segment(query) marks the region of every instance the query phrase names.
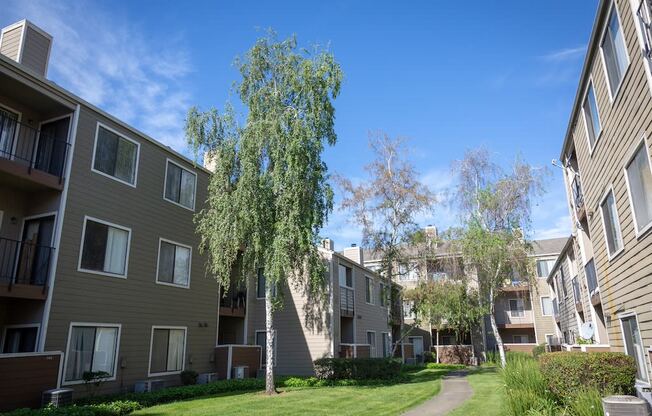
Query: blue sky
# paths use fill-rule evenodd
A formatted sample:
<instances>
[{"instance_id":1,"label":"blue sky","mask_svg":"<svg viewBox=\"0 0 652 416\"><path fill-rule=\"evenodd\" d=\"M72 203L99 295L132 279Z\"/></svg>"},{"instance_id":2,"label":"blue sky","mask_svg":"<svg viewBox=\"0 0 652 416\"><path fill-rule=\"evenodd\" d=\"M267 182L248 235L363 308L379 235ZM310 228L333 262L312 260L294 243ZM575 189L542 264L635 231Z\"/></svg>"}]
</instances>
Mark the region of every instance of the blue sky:
<instances>
[{"instance_id":1,"label":"blue sky","mask_svg":"<svg viewBox=\"0 0 652 416\"><path fill-rule=\"evenodd\" d=\"M246 51L265 28L273 27L281 37L296 34L301 45L327 44L345 71L345 81L336 104L338 143L324 155L331 170L353 178L363 178L363 165L369 161L368 131L380 129L410 138L411 157L424 181L438 192L450 185L450 162L461 157L466 149L483 145L490 149L499 163L508 164L519 153L532 164L545 167L558 156L565 131L597 5L597 1L503 1L499 2L387 1L342 1L320 2L296 1L253 2L244 0L228 2L116 1L51 1L3 0L2 26L26 17L55 36L49 75L56 82L174 148L186 153L182 129L185 112L190 105L222 107L238 74L232 64L234 57ZM534 208L534 237L566 236L571 230L560 171L551 167L553 174L547 185L547 193ZM360 241L359 228L345 222L345 214L336 210L323 234L334 239L338 248ZM455 214L442 206L433 215L419 220L443 228L455 223Z\"/></svg>"}]
</instances>

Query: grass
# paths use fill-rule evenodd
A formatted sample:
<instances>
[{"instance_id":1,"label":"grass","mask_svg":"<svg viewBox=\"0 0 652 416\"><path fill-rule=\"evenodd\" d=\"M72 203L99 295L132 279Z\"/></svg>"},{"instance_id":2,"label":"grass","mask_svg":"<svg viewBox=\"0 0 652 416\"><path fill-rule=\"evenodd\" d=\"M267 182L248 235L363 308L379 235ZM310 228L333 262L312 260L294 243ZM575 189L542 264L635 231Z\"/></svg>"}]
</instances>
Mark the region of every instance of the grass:
<instances>
[{"instance_id":1,"label":"grass","mask_svg":"<svg viewBox=\"0 0 652 416\"><path fill-rule=\"evenodd\" d=\"M504 414L503 406L503 402L505 398L504 391L504 383L496 367L492 366L484 366L471 372L467 377L467 379L472 388L474 393L472 397L459 407L448 414L450 416L499 416Z\"/></svg>"},{"instance_id":2,"label":"grass","mask_svg":"<svg viewBox=\"0 0 652 416\"><path fill-rule=\"evenodd\" d=\"M177 415L179 414L199 416L204 415L247 415L252 414L275 415L302 415L308 413L312 415L397 415L437 394L441 387L440 377L448 371L444 369L424 369L422 370L409 372L410 382L384 386L321 387L317 388L288 388L281 390L281 394L269 397L261 393L232 393L156 406L138 411L133 415L150 416Z\"/></svg>"}]
</instances>

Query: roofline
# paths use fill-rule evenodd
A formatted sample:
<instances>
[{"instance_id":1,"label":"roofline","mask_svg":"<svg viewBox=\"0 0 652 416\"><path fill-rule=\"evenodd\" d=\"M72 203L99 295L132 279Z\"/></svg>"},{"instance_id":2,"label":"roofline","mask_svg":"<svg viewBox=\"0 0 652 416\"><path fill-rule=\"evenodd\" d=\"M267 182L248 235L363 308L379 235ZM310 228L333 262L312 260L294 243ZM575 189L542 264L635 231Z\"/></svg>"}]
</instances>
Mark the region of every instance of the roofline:
<instances>
[{"instance_id":1,"label":"roofline","mask_svg":"<svg viewBox=\"0 0 652 416\"><path fill-rule=\"evenodd\" d=\"M211 171L177 151L146 134L116 117L85 100L34 71L24 66L1 54L0 55L0 63L9 66L11 70L15 71L27 77L52 89L74 103L87 107L103 116L132 133L148 141L157 146L166 152L171 154L209 175L212 175Z\"/></svg>"},{"instance_id":2,"label":"roofline","mask_svg":"<svg viewBox=\"0 0 652 416\"><path fill-rule=\"evenodd\" d=\"M574 236L570 235L567 240L557 258L553 266L550 270L549 274L546 278L546 281L549 281L551 277L552 277L554 273L553 272L557 270L559 267L562 261L562 255L566 253L572 244L574 240Z\"/></svg>"},{"instance_id":3,"label":"roofline","mask_svg":"<svg viewBox=\"0 0 652 416\"><path fill-rule=\"evenodd\" d=\"M563 163L565 154L572 137L573 129L577 115L581 106L584 90L590 78L591 64L597 51L598 40L598 36L602 31L606 20L603 15L608 11L612 0L600 0L596 14L589 42L587 46L587 51L574 101L559 159Z\"/></svg>"}]
</instances>

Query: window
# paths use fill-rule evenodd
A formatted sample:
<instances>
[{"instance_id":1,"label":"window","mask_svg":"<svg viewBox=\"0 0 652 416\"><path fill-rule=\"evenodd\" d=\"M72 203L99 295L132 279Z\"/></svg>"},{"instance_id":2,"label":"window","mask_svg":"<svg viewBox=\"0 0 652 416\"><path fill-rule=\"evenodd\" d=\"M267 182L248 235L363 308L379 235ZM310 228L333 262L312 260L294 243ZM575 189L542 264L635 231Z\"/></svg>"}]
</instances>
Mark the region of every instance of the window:
<instances>
[{"instance_id":1,"label":"window","mask_svg":"<svg viewBox=\"0 0 652 416\"><path fill-rule=\"evenodd\" d=\"M597 276L597 272L595 266L594 260L592 258L585 266L585 271L587 282L588 291L592 296L598 289L599 291Z\"/></svg>"},{"instance_id":2,"label":"window","mask_svg":"<svg viewBox=\"0 0 652 416\"><path fill-rule=\"evenodd\" d=\"M510 316L513 317L524 317L524 304L523 299L510 299L509 302Z\"/></svg>"},{"instance_id":3,"label":"window","mask_svg":"<svg viewBox=\"0 0 652 416\"><path fill-rule=\"evenodd\" d=\"M67 351L65 359L66 363L64 382L82 382L85 372L104 372L108 374L107 379L114 379L117 361L117 354L120 332L120 325L106 324L78 324L72 323L70 330Z\"/></svg>"},{"instance_id":4,"label":"window","mask_svg":"<svg viewBox=\"0 0 652 416\"><path fill-rule=\"evenodd\" d=\"M149 375L181 372L184 368L185 362L186 327L153 327L151 341L150 360Z\"/></svg>"},{"instance_id":5,"label":"window","mask_svg":"<svg viewBox=\"0 0 652 416\"><path fill-rule=\"evenodd\" d=\"M613 191L611 189L602 202L600 206L608 252L610 257L615 254L623 248L623 244L621 232Z\"/></svg>"},{"instance_id":6,"label":"window","mask_svg":"<svg viewBox=\"0 0 652 416\"><path fill-rule=\"evenodd\" d=\"M38 337L39 325L17 325L15 326L6 326L3 339L3 343L1 351L5 354L17 353L34 352L36 351L36 346Z\"/></svg>"},{"instance_id":7,"label":"window","mask_svg":"<svg viewBox=\"0 0 652 416\"><path fill-rule=\"evenodd\" d=\"M513 335L513 343L518 344L525 343L529 343L529 339L528 335Z\"/></svg>"},{"instance_id":8,"label":"window","mask_svg":"<svg viewBox=\"0 0 652 416\"><path fill-rule=\"evenodd\" d=\"M16 135L18 127L19 115L18 114L0 107L0 158L11 158L14 154L14 148Z\"/></svg>"},{"instance_id":9,"label":"window","mask_svg":"<svg viewBox=\"0 0 652 416\"><path fill-rule=\"evenodd\" d=\"M264 274L264 268L259 268L257 274L257 280L256 291L258 299L265 299L266 295L265 291L266 287L266 278ZM272 288L272 297L275 298L277 294L277 288L275 284Z\"/></svg>"},{"instance_id":10,"label":"window","mask_svg":"<svg viewBox=\"0 0 652 416\"><path fill-rule=\"evenodd\" d=\"M265 368L267 360L266 347L267 347L266 342L266 331L262 330L255 331L255 344L261 347L261 359L260 364L261 368ZM277 342L274 342L274 347L273 366L276 367L277 361ZM276 339L276 333L274 330L274 336Z\"/></svg>"},{"instance_id":11,"label":"window","mask_svg":"<svg viewBox=\"0 0 652 416\"><path fill-rule=\"evenodd\" d=\"M348 267L341 265L338 265L339 278L339 282L340 286L348 287L349 288L353 288L353 282L352 269Z\"/></svg>"},{"instance_id":12,"label":"window","mask_svg":"<svg viewBox=\"0 0 652 416\"><path fill-rule=\"evenodd\" d=\"M403 311L404 319L414 319L416 318L416 314L414 310L414 306L413 302L409 301L404 301L403 304Z\"/></svg>"},{"instance_id":13,"label":"window","mask_svg":"<svg viewBox=\"0 0 652 416\"><path fill-rule=\"evenodd\" d=\"M538 277L543 278L547 278L551 270L555 263L555 262L554 258L553 260L537 260L536 264L537 268L537 273Z\"/></svg>"},{"instance_id":14,"label":"window","mask_svg":"<svg viewBox=\"0 0 652 416\"><path fill-rule=\"evenodd\" d=\"M366 303L373 304L374 304L374 283L373 279L367 276L365 276L365 289L366 287L365 294L365 299Z\"/></svg>"},{"instance_id":15,"label":"window","mask_svg":"<svg viewBox=\"0 0 652 416\"><path fill-rule=\"evenodd\" d=\"M164 198L169 201L182 206L193 211L195 207L196 174L169 160L168 159L166 168L165 189Z\"/></svg>"},{"instance_id":16,"label":"window","mask_svg":"<svg viewBox=\"0 0 652 416\"><path fill-rule=\"evenodd\" d=\"M545 334L546 343L548 346L555 345L555 338L553 334Z\"/></svg>"},{"instance_id":17,"label":"window","mask_svg":"<svg viewBox=\"0 0 652 416\"><path fill-rule=\"evenodd\" d=\"M80 259L79 270L82 271L121 277L127 277L127 272L128 256L130 240L130 229L112 224L99 220L86 217L83 229L82 246Z\"/></svg>"},{"instance_id":18,"label":"window","mask_svg":"<svg viewBox=\"0 0 652 416\"><path fill-rule=\"evenodd\" d=\"M638 8L636 8L637 27L639 34L642 48L642 52L648 66L652 63L652 19L649 1L643 0L638 0ZM631 3L634 5L637 3Z\"/></svg>"},{"instance_id":19,"label":"window","mask_svg":"<svg viewBox=\"0 0 652 416\"><path fill-rule=\"evenodd\" d=\"M384 284L385 283L380 283L379 286L379 303L381 307L387 307L390 302L390 290L391 290L389 286Z\"/></svg>"},{"instance_id":20,"label":"window","mask_svg":"<svg viewBox=\"0 0 652 416\"><path fill-rule=\"evenodd\" d=\"M626 166L626 175L629 193L637 235L646 230L652 223L652 173L645 141L643 141L637 149L633 157Z\"/></svg>"},{"instance_id":21,"label":"window","mask_svg":"<svg viewBox=\"0 0 652 416\"><path fill-rule=\"evenodd\" d=\"M541 297L541 301L542 313L543 316L549 316L553 315L553 306L552 301L550 297L546 296L547 297Z\"/></svg>"},{"instance_id":22,"label":"window","mask_svg":"<svg viewBox=\"0 0 652 416\"><path fill-rule=\"evenodd\" d=\"M391 342L389 333L382 333L382 346L383 358L386 358L391 356Z\"/></svg>"},{"instance_id":23,"label":"window","mask_svg":"<svg viewBox=\"0 0 652 416\"><path fill-rule=\"evenodd\" d=\"M375 356L376 358L376 333L372 331L367 331L367 344L369 344L370 348L370 357L374 358Z\"/></svg>"},{"instance_id":24,"label":"window","mask_svg":"<svg viewBox=\"0 0 652 416\"><path fill-rule=\"evenodd\" d=\"M139 150L139 144L98 123L97 127L92 170L99 173L135 187L136 180Z\"/></svg>"},{"instance_id":25,"label":"window","mask_svg":"<svg viewBox=\"0 0 652 416\"><path fill-rule=\"evenodd\" d=\"M566 297L567 297L566 278L565 274L564 269L562 266L559 270L559 275L561 290L563 292L563 296Z\"/></svg>"},{"instance_id":26,"label":"window","mask_svg":"<svg viewBox=\"0 0 652 416\"><path fill-rule=\"evenodd\" d=\"M172 285L184 287L189 287L191 260L191 247L172 242L164 239L159 239L159 246L158 268L157 277L157 282Z\"/></svg>"},{"instance_id":27,"label":"window","mask_svg":"<svg viewBox=\"0 0 652 416\"><path fill-rule=\"evenodd\" d=\"M601 131L601 126L595 93L592 81L589 85L583 106L583 110L586 126L590 149L593 149L596 141L600 135Z\"/></svg>"},{"instance_id":28,"label":"window","mask_svg":"<svg viewBox=\"0 0 652 416\"><path fill-rule=\"evenodd\" d=\"M577 276L572 279L572 283L573 293L575 303L581 303L580 290L579 284Z\"/></svg>"},{"instance_id":29,"label":"window","mask_svg":"<svg viewBox=\"0 0 652 416\"><path fill-rule=\"evenodd\" d=\"M646 382L648 381L648 376L645 357L646 351L640 335L637 319L635 315L630 315L621 318L621 324L626 352L627 354L635 358L637 366L637 372L636 379Z\"/></svg>"},{"instance_id":30,"label":"window","mask_svg":"<svg viewBox=\"0 0 652 416\"><path fill-rule=\"evenodd\" d=\"M620 24L615 4L614 4L608 19L608 24L603 37L601 45L603 57L612 98L616 95L622 81L628 62L628 58L623 33Z\"/></svg>"}]
</instances>

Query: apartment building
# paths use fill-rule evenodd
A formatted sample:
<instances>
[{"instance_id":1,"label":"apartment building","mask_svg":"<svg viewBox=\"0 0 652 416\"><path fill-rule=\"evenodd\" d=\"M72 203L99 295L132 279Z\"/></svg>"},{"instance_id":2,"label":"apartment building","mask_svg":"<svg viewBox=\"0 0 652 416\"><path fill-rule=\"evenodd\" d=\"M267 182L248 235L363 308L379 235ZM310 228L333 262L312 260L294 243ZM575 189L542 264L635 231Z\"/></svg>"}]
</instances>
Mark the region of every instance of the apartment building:
<instances>
[{"instance_id":1,"label":"apartment building","mask_svg":"<svg viewBox=\"0 0 652 416\"><path fill-rule=\"evenodd\" d=\"M137 381L154 379L176 384L183 369L213 373L219 296L217 283L205 273L205 259L197 253L198 236L194 233L193 216L205 200L209 172L170 149L46 79L52 37L27 20L2 29L0 43L0 378L2 407L9 407L37 389L36 402L45 388L68 387L83 393L83 374L89 371L106 373L103 392L132 390Z\"/></svg>"},{"instance_id":2,"label":"apartment building","mask_svg":"<svg viewBox=\"0 0 652 416\"><path fill-rule=\"evenodd\" d=\"M582 301L584 319L595 326L594 342L609 345L612 350L625 352L637 359L637 386L639 391L650 390L650 356L652 341L652 207L652 170L650 158L652 122L652 42L650 1L644 0L602 0L599 5L561 153L568 202L573 224L575 266L568 273L577 273L580 296L586 290L587 299ZM563 331L575 329L569 323Z\"/></svg>"}]
</instances>

